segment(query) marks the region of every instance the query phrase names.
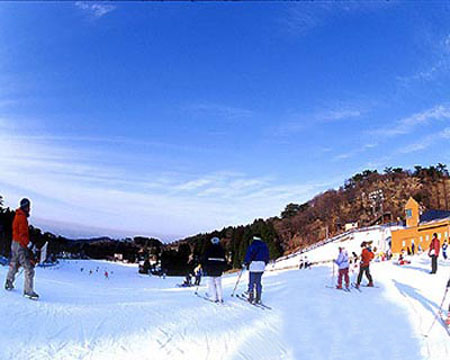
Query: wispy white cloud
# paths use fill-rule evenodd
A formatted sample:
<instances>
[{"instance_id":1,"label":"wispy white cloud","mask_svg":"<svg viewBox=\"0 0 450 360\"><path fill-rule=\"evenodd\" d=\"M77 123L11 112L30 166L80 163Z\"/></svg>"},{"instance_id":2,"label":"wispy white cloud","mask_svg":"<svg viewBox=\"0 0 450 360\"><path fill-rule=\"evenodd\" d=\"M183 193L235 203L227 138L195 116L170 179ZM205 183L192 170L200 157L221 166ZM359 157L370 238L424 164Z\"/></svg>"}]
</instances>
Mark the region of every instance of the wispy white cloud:
<instances>
[{"instance_id":1,"label":"wispy white cloud","mask_svg":"<svg viewBox=\"0 0 450 360\"><path fill-rule=\"evenodd\" d=\"M362 116L365 111L362 107L353 107L342 105L327 108L311 113L294 113L289 116L289 120L279 125L275 132L278 135L284 136L304 131L306 129L312 126L341 121L348 121L357 119Z\"/></svg>"},{"instance_id":2,"label":"wispy white cloud","mask_svg":"<svg viewBox=\"0 0 450 360\"><path fill-rule=\"evenodd\" d=\"M447 127L442 130L438 132L424 136L418 141L402 147L398 152L402 154L407 154L427 149L433 145L441 143L443 139L444 140L450 139L450 127Z\"/></svg>"},{"instance_id":3,"label":"wispy white cloud","mask_svg":"<svg viewBox=\"0 0 450 360\"><path fill-rule=\"evenodd\" d=\"M416 130L420 126L426 125L436 120L446 120L450 119L450 107L446 105L438 105L434 107L399 120L392 125L375 130L369 132L373 135L376 135L384 137L393 137L408 134Z\"/></svg>"},{"instance_id":4,"label":"wispy white cloud","mask_svg":"<svg viewBox=\"0 0 450 360\"><path fill-rule=\"evenodd\" d=\"M83 224L87 227L112 228L114 232L127 230L144 234L181 234L186 235L230 225L242 224L257 218L277 215L287 202L308 200L316 191L323 190L322 185L313 184L293 185L268 177L255 177L232 171L212 172L201 176L180 172L167 176L160 170L140 169L132 173L120 164L107 165L100 160L104 156L96 157L82 144L59 142L46 138L36 139L10 135L4 128L0 133L2 148L0 155L0 188L9 205L14 206L20 196L30 196L34 201L34 216L57 221ZM134 152L127 155L133 158Z\"/></svg>"},{"instance_id":5,"label":"wispy white cloud","mask_svg":"<svg viewBox=\"0 0 450 360\"><path fill-rule=\"evenodd\" d=\"M326 2L308 1L302 1L287 7L283 17L279 20L285 30L294 35L304 35L313 29L322 25L332 17L346 16L385 9L394 5L395 1L388 2L376 1L353 1L330 1Z\"/></svg>"},{"instance_id":6,"label":"wispy white cloud","mask_svg":"<svg viewBox=\"0 0 450 360\"><path fill-rule=\"evenodd\" d=\"M378 143L371 142L369 143L363 144L359 146L348 152L339 154L332 158L333 161L345 160L354 157L363 153L378 146Z\"/></svg>"},{"instance_id":7,"label":"wispy white cloud","mask_svg":"<svg viewBox=\"0 0 450 360\"><path fill-rule=\"evenodd\" d=\"M217 104L207 103L193 103L193 104L182 106L181 110L184 112L187 112L195 116L202 117L208 117L214 119L228 119L232 120L236 119L249 118L254 115L253 111L248 109L230 106Z\"/></svg>"},{"instance_id":8,"label":"wispy white cloud","mask_svg":"<svg viewBox=\"0 0 450 360\"><path fill-rule=\"evenodd\" d=\"M96 18L99 18L111 12L116 9L116 5L106 4L103 2L97 2L79 1L75 1L75 6L86 12L90 15Z\"/></svg>"},{"instance_id":9,"label":"wispy white cloud","mask_svg":"<svg viewBox=\"0 0 450 360\"><path fill-rule=\"evenodd\" d=\"M429 56L425 59L418 70L411 74L404 76L398 76L397 79L401 85L407 88L416 83L427 83L431 81L440 80L443 75L448 75L450 72L450 34L448 34L439 40L436 40L432 35L432 39L426 42L423 46L427 48Z\"/></svg>"}]
</instances>

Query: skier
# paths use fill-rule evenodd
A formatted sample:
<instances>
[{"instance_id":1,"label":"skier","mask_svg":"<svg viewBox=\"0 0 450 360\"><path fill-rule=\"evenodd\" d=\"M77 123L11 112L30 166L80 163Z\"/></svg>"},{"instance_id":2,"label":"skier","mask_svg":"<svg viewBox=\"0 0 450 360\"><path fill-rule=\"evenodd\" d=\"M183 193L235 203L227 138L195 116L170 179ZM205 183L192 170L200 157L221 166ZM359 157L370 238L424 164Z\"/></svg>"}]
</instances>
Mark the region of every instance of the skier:
<instances>
[{"instance_id":1,"label":"skier","mask_svg":"<svg viewBox=\"0 0 450 360\"><path fill-rule=\"evenodd\" d=\"M299 268L299 270L303 269L304 265L304 261L303 257L300 257Z\"/></svg>"},{"instance_id":2,"label":"skier","mask_svg":"<svg viewBox=\"0 0 450 360\"><path fill-rule=\"evenodd\" d=\"M266 266L270 259L269 256L269 251L267 246L262 240L259 236L253 236L253 240L247 251L244 261L244 265L249 271L248 300L250 302L261 303L262 289L261 279ZM254 292L254 291L256 288L256 298Z\"/></svg>"},{"instance_id":3,"label":"skier","mask_svg":"<svg viewBox=\"0 0 450 360\"><path fill-rule=\"evenodd\" d=\"M310 264L307 256L305 256L304 261L304 269L306 269L310 268L311 264Z\"/></svg>"},{"instance_id":4,"label":"skier","mask_svg":"<svg viewBox=\"0 0 450 360\"><path fill-rule=\"evenodd\" d=\"M192 285L192 275L194 275L194 269L196 265L195 261L194 260L194 255L192 254L190 254L188 258L187 266L187 270L186 274L185 279L181 286L184 287L191 287Z\"/></svg>"},{"instance_id":5,"label":"skier","mask_svg":"<svg viewBox=\"0 0 450 360\"><path fill-rule=\"evenodd\" d=\"M109 276L108 271L105 271L104 273L105 279L108 279L109 281Z\"/></svg>"},{"instance_id":6,"label":"skier","mask_svg":"<svg viewBox=\"0 0 450 360\"><path fill-rule=\"evenodd\" d=\"M9 270L4 288L9 291L14 289L14 280L20 265L24 268L25 273L24 288L24 296L30 299L37 300L39 297L37 293L33 291L33 282L35 273L33 255L31 249L33 245L30 241L29 234L28 220L26 219L30 216L31 206L30 200L25 198L20 201L20 206L16 211L12 225L13 239L11 246L11 257Z\"/></svg>"},{"instance_id":7,"label":"skier","mask_svg":"<svg viewBox=\"0 0 450 360\"><path fill-rule=\"evenodd\" d=\"M429 249L428 254L431 257L432 267L430 274L436 274L437 270L437 260L439 255L440 249L440 242L437 236L437 233L434 233L430 245Z\"/></svg>"},{"instance_id":8,"label":"skier","mask_svg":"<svg viewBox=\"0 0 450 360\"><path fill-rule=\"evenodd\" d=\"M369 280L368 287L372 287L374 286L372 276L371 277L369 266L370 266L370 262L374 257L374 255L372 251L371 252L370 244L366 242L361 242L361 246L363 249L361 254L361 258L360 269L357 280L357 284L354 286L359 289L362 278L364 272L365 273L368 280Z\"/></svg>"},{"instance_id":9,"label":"skier","mask_svg":"<svg viewBox=\"0 0 450 360\"><path fill-rule=\"evenodd\" d=\"M200 286L201 279L202 275L202 269L201 264L198 264L196 268L194 269L195 279L195 286Z\"/></svg>"},{"instance_id":10,"label":"skier","mask_svg":"<svg viewBox=\"0 0 450 360\"><path fill-rule=\"evenodd\" d=\"M349 281L350 283L349 274L349 257L347 252L344 248L340 246L339 249L339 254L337 258L337 259L333 261L337 264L339 268L338 283L336 287L338 289L342 289L342 279L344 276L345 280L345 284L347 291L349 288Z\"/></svg>"},{"instance_id":11,"label":"skier","mask_svg":"<svg viewBox=\"0 0 450 360\"><path fill-rule=\"evenodd\" d=\"M445 260L447 259L447 249L448 247L447 240L445 240L442 246L442 253Z\"/></svg>"},{"instance_id":12,"label":"skier","mask_svg":"<svg viewBox=\"0 0 450 360\"><path fill-rule=\"evenodd\" d=\"M209 277L208 291L207 296L213 300L213 301L223 303L223 294L222 290L221 277L226 267L226 263L225 252L220 243L220 239L214 236L211 240L211 246L205 253L203 257L202 267L205 272L205 276Z\"/></svg>"}]
</instances>

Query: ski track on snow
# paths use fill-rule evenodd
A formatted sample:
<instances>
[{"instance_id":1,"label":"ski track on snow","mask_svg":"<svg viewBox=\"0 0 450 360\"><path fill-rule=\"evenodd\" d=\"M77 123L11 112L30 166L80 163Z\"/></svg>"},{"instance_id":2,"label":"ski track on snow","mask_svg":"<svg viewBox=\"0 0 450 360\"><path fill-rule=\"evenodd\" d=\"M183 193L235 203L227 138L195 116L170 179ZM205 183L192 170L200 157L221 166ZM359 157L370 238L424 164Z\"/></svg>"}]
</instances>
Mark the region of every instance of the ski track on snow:
<instances>
[{"instance_id":1,"label":"ski track on snow","mask_svg":"<svg viewBox=\"0 0 450 360\"><path fill-rule=\"evenodd\" d=\"M449 359L450 343L447 335L439 323L435 324L428 338L423 336L430 326L442 296L445 279L450 270L450 263L441 262L437 277L431 278L426 272L430 262L425 258L416 258L410 268L400 268L389 263L373 264L372 273L379 288L362 288L361 294L354 289L349 293L326 288L331 282L331 267L319 267L308 270L275 271L266 273L263 279L263 300L274 309L266 310L251 306L229 296L236 282L236 275L225 276L223 283L226 305L210 303L194 295L194 288L175 288L181 278L158 278L137 276L135 267L99 261L64 261L56 268L37 269L36 287L42 298L36 303L21 297L23 278L18 279L14 292L0 291L0 316L7 328L0 338L0 359L77 359L81 360L116 359L242 359L246 360L285 359L381 360ZM5 279L7 267L0 267L0 278ZM247 279L243 277L238 291L244 291ZM112 274L109 280L104 279L103 272L106 268ZM202 286L199 293L204 294L207 287ZM90 268L94 270L92 275L87 274Z\"/></svg>"}]
</instances>

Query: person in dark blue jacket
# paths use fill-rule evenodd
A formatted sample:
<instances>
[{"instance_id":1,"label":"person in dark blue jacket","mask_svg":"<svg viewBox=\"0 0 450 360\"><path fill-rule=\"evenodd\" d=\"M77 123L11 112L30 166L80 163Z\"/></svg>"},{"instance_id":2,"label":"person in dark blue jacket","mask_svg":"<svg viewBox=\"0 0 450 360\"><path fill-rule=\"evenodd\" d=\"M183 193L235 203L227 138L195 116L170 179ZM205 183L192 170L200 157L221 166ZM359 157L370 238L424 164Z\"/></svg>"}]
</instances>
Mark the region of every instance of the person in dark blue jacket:
<instances>
[{"instance_id":1,"label":"person in dark blue jacket","mask_svg":"<svg viewBox=\"0 0 450 360\"><path fill-rule=\"evenodd\" d=\"M269 255L269 251L267 246L262 240L259 236L253 236L253 240L247 251L244 261L244 264L249 271L249 275L248 298L249 302L261 303L262 288L261 279L266 266L270 260ZM256 297L255 294L255 289L256 291Z\"/></svg>"}]
</instances>

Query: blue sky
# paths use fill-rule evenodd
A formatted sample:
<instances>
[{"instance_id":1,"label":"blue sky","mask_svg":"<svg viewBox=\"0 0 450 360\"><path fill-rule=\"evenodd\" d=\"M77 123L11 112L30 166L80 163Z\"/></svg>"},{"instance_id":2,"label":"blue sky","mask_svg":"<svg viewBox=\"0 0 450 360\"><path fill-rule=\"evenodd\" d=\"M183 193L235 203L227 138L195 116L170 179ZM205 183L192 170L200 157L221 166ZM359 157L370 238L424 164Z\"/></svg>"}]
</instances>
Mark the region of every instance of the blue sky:
<instances>
[{"instance_id":1,"label":"blue sky","mask_svg":"<svg viewBox=\"0 0 450 360\"><path fill-rule=\"evenodd\" d=\"M33 199L33 223L67 235L154 235L169 239L251 221L255 218L277 216L288 202L302 203L325 189L340 186L345 179L366 168L383 170L387 166L409 167L450 162L450 5L445 2L315 2L295 3L165 3L96 2L0 3L0 193L13 208L23 195Z\"/></svg>"}]
</instances>

